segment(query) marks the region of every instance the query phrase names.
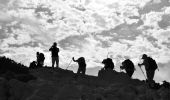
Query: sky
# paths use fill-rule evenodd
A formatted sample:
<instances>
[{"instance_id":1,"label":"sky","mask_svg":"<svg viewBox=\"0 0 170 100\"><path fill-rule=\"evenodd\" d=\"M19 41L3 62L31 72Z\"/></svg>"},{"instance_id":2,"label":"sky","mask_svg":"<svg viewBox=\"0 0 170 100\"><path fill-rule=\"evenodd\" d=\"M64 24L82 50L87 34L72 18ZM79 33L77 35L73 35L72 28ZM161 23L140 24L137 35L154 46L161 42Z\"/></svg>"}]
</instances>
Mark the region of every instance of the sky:
<instances>
[{"instance_id":1,"label":"sky","mask_svg":"<svg viewBox=\"0 0 170 100\"><path fill-rule=\"evenodd\" d=\"M131 59L135 65L142 61L140 59L142 54L147 54L156 60L159 66L159 71L156 71L155 79L158 81L166 80L170 81L170 33L170 0L0 0L0 55L9 57L28 66L31 61L36 60L36 51L43 52L45 55L45 65L51 66L51 54L48 49L52 46L53 42L57 42L60 49L60 67L66 68L73 57L77 58L82 56L86 57L87 68L103 67L102 60L108 57L112 58L115 64L115 68L118 72L122 61L127 58ZM136 70L133 77L142 79L144 78L138 66L136 66ZM70 66L77 66L77 64L72 62Z\"/></svg>"}]
</instances>

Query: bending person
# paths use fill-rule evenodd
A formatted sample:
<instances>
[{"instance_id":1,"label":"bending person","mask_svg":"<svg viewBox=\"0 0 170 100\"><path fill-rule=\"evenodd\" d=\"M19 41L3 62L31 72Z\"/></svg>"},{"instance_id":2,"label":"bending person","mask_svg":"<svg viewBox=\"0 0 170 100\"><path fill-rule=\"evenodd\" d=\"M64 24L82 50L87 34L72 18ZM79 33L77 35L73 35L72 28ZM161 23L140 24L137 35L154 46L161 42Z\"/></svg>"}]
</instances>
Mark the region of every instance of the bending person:
<instances>
[{"instance_id":1,"label":"bending person","mask_svg":"<svg viewBox=\"0 0 170 100\"><path fill-rule=\"evenodd\" d=\"M74 56L72 59L73 61L78 63L79 67L78 66L77 74L81 74L80 73L84 75L85 75L86 69L86 65L85 58L83 57L81 57L76 60L75 61Z\"/></svg>"},{"instance_id":2,"label":"bending person","mask_svg":"<svg viewBox=\"0 0 170 100\"><path fill-rule=\"evenodd\" d=\"M123 70L124 68L129 77L132 77L133 74L135 69L133 62L129 59L126 59L126 60L122 62L122 66L120 66L120 70L121 68Z\"/></svg>"}]
</instances>

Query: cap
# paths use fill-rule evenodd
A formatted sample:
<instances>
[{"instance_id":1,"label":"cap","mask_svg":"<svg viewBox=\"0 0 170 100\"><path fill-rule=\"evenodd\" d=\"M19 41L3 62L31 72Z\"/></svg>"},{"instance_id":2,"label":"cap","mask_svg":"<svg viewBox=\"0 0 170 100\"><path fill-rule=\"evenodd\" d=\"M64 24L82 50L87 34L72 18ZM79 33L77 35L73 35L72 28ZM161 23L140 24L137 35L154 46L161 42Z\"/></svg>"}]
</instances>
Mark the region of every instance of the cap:
<instances>
[{"instance_id":1,"label":"cap","mask_svg":"<svg viewBox=\"0 0 170 100\"><path fill-rule=\"evenodd\" d=\"M144 54L142 55L142 59L146 58L147 56L148 55Z\"/></svg>"}]
</instances>

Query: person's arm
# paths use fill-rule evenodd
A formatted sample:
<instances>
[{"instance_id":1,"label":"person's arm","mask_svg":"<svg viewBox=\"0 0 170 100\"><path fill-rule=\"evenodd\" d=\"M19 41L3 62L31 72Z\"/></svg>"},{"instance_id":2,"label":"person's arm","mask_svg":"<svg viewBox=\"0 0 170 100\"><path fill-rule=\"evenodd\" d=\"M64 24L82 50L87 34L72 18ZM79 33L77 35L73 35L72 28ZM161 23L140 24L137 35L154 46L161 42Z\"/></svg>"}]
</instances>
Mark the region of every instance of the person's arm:
<instances>
[{"instance_id":1,"label":"person's arm","mask_svg":"<svg viewBox=\"0 0 170 100\"><path fill-rule=\"evenodd\" d=\"M51 51L52 51L52 47L48 50Z\"/></svg>"},{"instance_id":2,"label":"person's arm","mask_svg":"<svg viewBox=\"0 0 170 100\"><path fill-rule=\"evenodd\" d=\"M145 61L142 62L144 63L138 64L138 66L142 67L140 66L145 65Z\"/></svg>"},{"instance_id":3,"label":"person's arm","mask_svg":"<svg viewBox=\"0 0 170 100\"><path fill-rule=\"evenodd\" d=\"M78 61L74 59L74 57L71 59L75 62L76 62Z\"/></svg>"},{"instance_id":4,"label":"person's arm","mask_svg":"<svg viewBox=\"0 0 170 100\"><path fill-rule=\"evenodd\" d=\"M52 45L51 48L50 47L49 51L52 51L53 47Z\"/></svg>"},{"instance_id":5,"label":"person's arm","mask_svg":"<svg viewBox=\"0 0 170 100\"><path fill-rule=\"evenodd\" d=\"M58 53L60 51L58 47L57 51L58 49Z\"/></svg>"}]
</instances>

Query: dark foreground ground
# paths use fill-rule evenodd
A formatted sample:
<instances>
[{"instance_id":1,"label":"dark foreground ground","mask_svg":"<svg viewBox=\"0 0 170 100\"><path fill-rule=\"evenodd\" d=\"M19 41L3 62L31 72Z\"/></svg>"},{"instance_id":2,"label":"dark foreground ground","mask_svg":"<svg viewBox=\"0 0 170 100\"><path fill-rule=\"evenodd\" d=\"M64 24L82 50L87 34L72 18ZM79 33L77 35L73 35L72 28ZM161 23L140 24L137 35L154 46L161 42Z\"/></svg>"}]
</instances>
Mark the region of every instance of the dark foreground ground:
<instances>
[{"instance_id":1,"label":"dark foreground ground","mask_svg":"<svg viewBox=\"0 0 170 100\"><path fill-rule=\"evenodd\" d=\"M22 78L11 78L7 79L3 77L0 78L0 100L170 100L170 89L163 87L162 87L158 89L149 89L145 83L140 81L136 79L131 79L123 73L118 73L114 71L107 71L101 74L100 73L100 77L90 76L80 76L76 78L75 79L75 75L72 71L60 69L44 68L41 68L37 69L33 69L28 71L30 76L26 76L22 75ZM29 81L22 81L24 80L29 80ZM29 78L31 76L30 80L29 79Z\"/></svg>"}]
</instances>

